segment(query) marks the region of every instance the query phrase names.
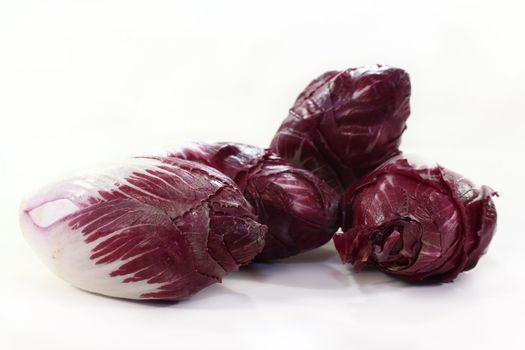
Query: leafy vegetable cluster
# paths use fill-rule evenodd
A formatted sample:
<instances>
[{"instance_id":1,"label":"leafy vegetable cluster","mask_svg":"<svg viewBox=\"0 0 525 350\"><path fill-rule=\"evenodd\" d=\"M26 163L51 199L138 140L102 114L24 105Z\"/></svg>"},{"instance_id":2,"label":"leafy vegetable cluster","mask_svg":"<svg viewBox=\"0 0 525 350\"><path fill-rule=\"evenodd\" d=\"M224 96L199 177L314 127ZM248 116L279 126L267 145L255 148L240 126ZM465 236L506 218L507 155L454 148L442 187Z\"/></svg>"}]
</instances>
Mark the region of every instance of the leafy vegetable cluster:
<instances>
[{"instance_id":1,"label":"leafy vegetable cluster","mask_svg":"<svg viewBox=\"0 0 525 350\"><path fill-rule=\"evenodd\" d=\"M386 66L374 66L327 72L312 81L298 97L267 149L239 143L197 143L157 156L133 158L114 167L52 184L22 203L20 217L22 231L35 250L58 276L82 289L120 298L183 300L252 261L270 262L322 246L332 238L343 263L352 263L357 272L366 264L407 280L453 281L460 272L473 268L487 248L496 230L497 213L492 198L497 193L488 186L478 186L456 173L438 165L420 165L401 153L399 147L410 111L410 78L404 70Z\"/></svg>"}]
</instances>

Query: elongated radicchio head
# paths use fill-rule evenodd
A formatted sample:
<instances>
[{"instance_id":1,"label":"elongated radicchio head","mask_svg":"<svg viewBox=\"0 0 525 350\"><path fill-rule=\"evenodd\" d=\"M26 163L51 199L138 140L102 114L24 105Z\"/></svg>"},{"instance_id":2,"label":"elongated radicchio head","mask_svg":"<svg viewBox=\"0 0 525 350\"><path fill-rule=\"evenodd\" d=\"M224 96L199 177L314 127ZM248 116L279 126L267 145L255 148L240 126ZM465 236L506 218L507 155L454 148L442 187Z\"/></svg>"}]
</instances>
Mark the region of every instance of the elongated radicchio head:
<instances>
[{"instance_id":1,"label":"elongated radicchio head","mask_svg":"<svg viewBox=\"0 0 525 350\"><path fill-rule=\"evenodd\" d=\"M222 143L210 144L200 143L172 153L169 155L199 162L215 168L233 179L256 210L259 222L268 226L264 250L258 255L257 260L264 261L291 256L320 246L329 241L338 227L338 195L330 186L309 172L298 168L269 151L252 146L236 143Z\"/></svg>"},{"instance_id":2,"label":"elongated radicchio head","mask_svg":"<svg viewBox=\"0 0 525 350\"><path fill-rule=\"evenodd\" d=\"M404 70L385 66L377 65L363 68L351 68L341 72L335 71L327 72L311 82L298 97L273 139L271 147L277 154L312 172L326 181L336 189L342 190L385 161L399 153L398 147L410 113L409 100L411 90L409 76Z\"/></svg>"},{"instance_id":3,"label":"elongated radicchio head","mask_svg":"<svg viewBox=\"0 0 525 350\"><path fill-rule=\"evenodd\" d=\"M496 229L497 213L491 197L497 193L487 186L476 187L472 182L457 174L440 166L417 166L402 156L399 156L375 170L349 189L342 200L344 233L335 235L334 242L343 262L351 262L357 271L364 265L373 265L386 272L410 280L419 280L428 279L440 281L451 281L461 272L473 268L488 246Z\"/></svg>"},{"instance_id":4,"label":"elongated radicchio head","mask_svg":"<svg viewBox=\"0 0 525 350\"><path fill-rule=\"evenodd\" d=\"M122 165L94 174L55 183L22 203L20 218L23 231L27 239L49 267L60 277L79 288L110 296L133 299L157 299L178 300L186 298L213 283L220 282L223 276L250 262L262 249L266 227L257 223L252 208L229 178L207 166L179 159L157 159L135 158Z\"/></svg>"}]
</instances>

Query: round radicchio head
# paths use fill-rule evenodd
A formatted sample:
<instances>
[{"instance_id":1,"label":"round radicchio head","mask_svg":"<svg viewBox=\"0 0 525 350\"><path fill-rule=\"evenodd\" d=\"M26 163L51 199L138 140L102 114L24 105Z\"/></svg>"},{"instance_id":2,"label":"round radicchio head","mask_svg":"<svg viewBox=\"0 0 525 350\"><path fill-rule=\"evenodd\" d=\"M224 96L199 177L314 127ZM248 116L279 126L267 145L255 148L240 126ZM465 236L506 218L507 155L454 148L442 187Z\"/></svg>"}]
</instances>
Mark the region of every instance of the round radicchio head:
<instances>
[{"instance_id":1,"label":"round radicchio head","mask_svg":"<svg viewBox=\"0 0 525 350\"><path fill-rule=\"evenodd\" d=\"M409 100L411 90L409 76L404 70L386 66L377 65L363 68L351 68L340 72L336 71L327 72L311 82L298 97L273 139L271 149L282 157L315 174L340 191L354 183L368 172L395 155L399 154L398 148L402 134L406 128L406 121L410 113Z\"/></svg>"},{"instance_id":2,"label":"round radicchio head","mask_svg":"<svg viewBox=\"0 0 525 350\"><path fill-rule=\"evenodd\" d=\"M497 215L495 207L491 197L497 194L487 186L477 187L470 181L460 175L440 166L426 166L416 165L403 156L399 156L375 170L350 188L342 198L343 222L344 233L334 235L334 242L343 262L350 262L358 272L363 265L372 265L390 274L409 280L417 280L452 281L461 272L473 268L487 248L495 232Z\"/></svg>"},{"instance_id":3,"label":"round radicchio head","mask_svg":"<svg viewBox=\"0 0 525 350\"><path fill-rule=\"evenodd\" d=\"M216 282L220 282L223 276L250 262L263 249L266 227L256 222L252 208L229 178L209 167L196 163L178 159L135 158L123 164L91 174L55 183L22 203L20 216L21 226L27 239L46 264L61 278L84 290L120 298L181 300Z\"/></svg>"},{"instance_id":4,"label":"round radicchio head","mask_svg":"<svg viewBox=\"0 0 525 350\"><path fill-rule=\"evenodd\" d=\"M269 151L253 146L236 143L221 143L211 144L199 143L169 154L173 157L178 157L206 164L222 172L234 180L257 213L259 222L268 226L268 232L265 239L265 247L255 260L262 261L288 257L320 246L329 241L338 227L338 194L323 181L307 171L300 169Z\"/></svg>"}]
</instances>

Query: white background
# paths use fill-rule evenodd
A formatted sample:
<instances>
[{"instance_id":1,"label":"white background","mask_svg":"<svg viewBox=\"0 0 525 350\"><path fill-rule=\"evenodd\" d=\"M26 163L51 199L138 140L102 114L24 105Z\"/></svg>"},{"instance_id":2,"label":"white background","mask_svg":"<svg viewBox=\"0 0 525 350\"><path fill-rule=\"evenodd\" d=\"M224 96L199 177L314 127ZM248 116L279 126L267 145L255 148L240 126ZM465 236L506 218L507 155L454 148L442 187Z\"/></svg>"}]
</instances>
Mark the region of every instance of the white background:
<instances>
[{"instance_id":1,"label":"white background","mask_svg":"<svg viewBox=\"0 0 525 350\"><path fill-rule=\"evenodd\" d=\"M524 210L525 51L522 1L283 1L83 1L0 1L0 348L5 349L362 349L525 348L523 329L525 322L525 253ZM35 256L21 236L17 221L18 204L23 195L59 176L103 162L151 152L190 140L239 141L266 146L298 93L312 79L324 71L383 62L406 69L412 76L412 112L401 148L428 157L498 190L498 231L488 253L473 271L463 274L454 283L436 286L410 286L374 271L357 274L339 262L332 245L271 266L256 265L227 277L221 285L212 286L188 301L177 304L157 304L123 301L94 295L75 289L52 275Z\"/></svg>"}]
</instances>

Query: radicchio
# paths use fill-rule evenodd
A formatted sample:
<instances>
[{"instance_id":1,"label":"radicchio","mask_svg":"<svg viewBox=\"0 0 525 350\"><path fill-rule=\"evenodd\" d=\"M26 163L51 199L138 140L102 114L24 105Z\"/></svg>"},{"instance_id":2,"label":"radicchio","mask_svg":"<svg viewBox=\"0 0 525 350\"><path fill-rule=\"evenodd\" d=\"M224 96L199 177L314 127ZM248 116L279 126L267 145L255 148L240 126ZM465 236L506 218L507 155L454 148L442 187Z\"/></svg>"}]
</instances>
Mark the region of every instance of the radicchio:
<instances>
[{"instance_id":1,"label":"radicchio","mask_svg":"<svg viewBox=\"0 0 525 350\"><path fill-rule=\"evenodd\" d=\"M265 247L255 260L262 261L288 257L320 246L329 241L338 227L338 194L323 181L307 171L300 169L269 151L253 146L237 143L222 143L210 144L200 143L171 153L170 155L206 164L222 172L234 180L256 211L259 222L269 226L265 241Z\"/></svg>"},{"instance_id":2,"label":"radicchio","mask_svg":"<svg viewBox=\"0 0 525 350\"><path fill-rule=\"evenodd\" d=\"M124 164L97 173L55 183L22 203L20 219L24 235L44 261L59 277L82 289L110 296L133 299L154 299L181 300L216 282L220 282L223 276L250 262L262 249L266 227L256 222L253 210L232 181L222 174L204 165L177 159L157 159L135 158Z\"/></svg>"},{"instance_id":3,"label":"radicchio","mask_svg":"<svg viewBox=\"0 0 525 350\"><path fill-rule=\"evenodd\" d=\"M408 74L404 70L386 66L377 65L363 68L351 68L340 72L336 71L327 72L311 82L296 100L287 117L278 130L271 144L271 148L279 155L312 172L340 191L354 183L365 174L393 156L399 154L398 148L402 134L406 128L406 121L410 113L409 101L411 88Z\"/></svg>"},{"instance_id":4,"label":"radicchio","mask_svg":"<svg viewBox=\"0 0 525 350\"><path fill-rule=\"evenodd\" d=\"M460 175L440 166L417 166L403 156L399 156L375 170L349 189L342 200L344 233L334 235L334 242L343 262L350 262L358 272L363 265L372 265L390 274L410 280L423 280L452 281L459 273L473 268L490 243L496 228L497 213L491 197L497 194L487 186L478 187Z\"/></svg>"}]
</instances>

